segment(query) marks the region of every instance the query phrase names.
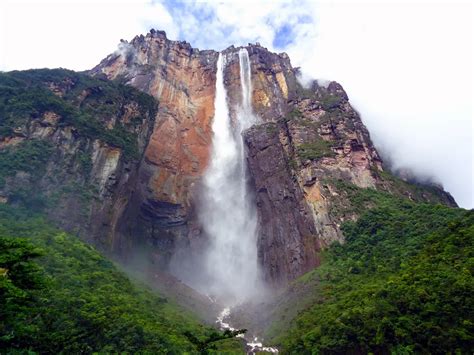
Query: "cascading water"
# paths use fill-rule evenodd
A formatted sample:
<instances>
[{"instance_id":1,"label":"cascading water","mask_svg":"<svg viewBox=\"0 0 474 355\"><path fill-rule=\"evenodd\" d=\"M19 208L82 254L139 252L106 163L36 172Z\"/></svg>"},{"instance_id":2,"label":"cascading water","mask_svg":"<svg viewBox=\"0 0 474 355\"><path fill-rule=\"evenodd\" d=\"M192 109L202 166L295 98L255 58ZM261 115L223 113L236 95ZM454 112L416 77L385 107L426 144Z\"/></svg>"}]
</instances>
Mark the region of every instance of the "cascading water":
<instances>
[{"instance_id":1,"label":"cascading water","mask_svg":"<svg viewBox=\"0 0 474 355\"><path fill-rule=\"evenodd\" d=\"M227 94L224 84L225 55L220 53L218 58L216 80L215 114L212 126L213 137L211 161L203 180L203 200L199 216L205 232L209 239L209 246L206 257L207 280L201 289L228 306L247 300L254 295L259 284L256 238L257 221L255 208L247 190L245 153L241 133L255 122L255 117L252 113L250 98L251 94L250 67L248 52L244 49L240 49L239 56L242 92L242 105L237 110L237 121L232 124L227 100Z\"/></svg>"},{"instance_id":2,"label":"cascading water","mask_svg":"<svg viewBox=\"0 0 474 355\"><path fill-rule=\"evenodd\" d=\"M239 50L239 54L240 76L241 80L242 102L238 115L238 119L240 127L240 133L249 128L258 121L252 111L251 98L252 87L251 86L251 74L250 61L247 49L243 48Z\"/></svg>"}]
</instances>

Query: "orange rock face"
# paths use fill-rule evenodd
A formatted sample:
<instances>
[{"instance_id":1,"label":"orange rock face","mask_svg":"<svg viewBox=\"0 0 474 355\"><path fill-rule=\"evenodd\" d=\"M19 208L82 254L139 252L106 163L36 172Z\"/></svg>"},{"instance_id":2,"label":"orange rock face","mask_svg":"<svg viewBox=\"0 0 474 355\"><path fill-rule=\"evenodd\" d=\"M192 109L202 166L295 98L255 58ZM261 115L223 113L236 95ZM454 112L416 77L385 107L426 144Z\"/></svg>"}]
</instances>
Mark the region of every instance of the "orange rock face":
<instances>
[{"instance_id":1,"label":"orange rock face","mask_svg":"<svg viewBox=\"0 0 474 355\"><path fill-rule=\"evenodd\" d=\"M296 83L295 70L292 68L289 57L285 54L278 54L270 52L265 48L258 45L246 46L248 52L251 65L252 97L253 109L262 121L275 121L286 114L288 109L288 100L293 98L296 90ZM240 73L240 68L238 54L238 49L231 47L224 51L227 58L227 62L225 76L225 82L231 111L240 104L241 100Z\"/></svg>"},{"instance_id":2,"label":"orange rock face","mask_svg":"<svg viewBox=\"0 0 474 355\"><path fill-rule=\"evenodd\" d=\"M111 55L92 71L104 73L110 79L125 77L128 83L152 95L159 101L160 107L153 132L145 152L145 160L152 168L153 173L148 182L148 187L151 192L150 198L164 202L186 206L190 205L190 192L197 178L201 176L208 162L212 136L211 125L214 112L215 78L215 63L217 59L217 53L210 51L199 52L185 43L167 40L164 33L152 31L146 37L138 36L129 44L124 45L121 55Z\"/></svg>"},{"instance_id":3,"label":"orange rock face","mask_svg":"<svg viewBox=\"0 0 474 355\"><path fill-rule=\"evenodd\" d=\"M147 197L155 200L179 205L186 209L190 207L195 183L203 174L208 163L212 138L211 124L214 112L215 76L218 53L214 51L200 51L191 47L188 43L168 40L164 32L152 30L148 35L135 37L130 43L123 42L120 51L107 57L92 71L93 75L105 75L111 79L119 78L158 99L160 107L153 132L145 153L145 160L151 167L147 172L147 183L151 194ZM295 92L296 82L294 71L286 54L275 54L258 45L246 47L250 57L252 76L252 100L255 111L263 121L274 121L287 113L287 102ZM241 103L240 70L238 48L231 47L223 52L226 57L225 80L231 114L235 115L235 109Z\"/></svg>"},{"instance_id":4,"label":"orange rock face","mask_svg":"<svg viewBox=\"0 0 474 355\"><path fill-rule=\"evenodd\" d=\"M201 176L207 164L211 139L211 122L214 112L214 77L212 72L205 72L199 61L199 57L192 58L174 48L170 51L178 58L167 65L167 77L156 76L150 87L150 93L158 98L161 108L156 125L146 152L146 158L148 162L159 167L153 178L151 186L156 193L158 198L173 203L186 203L187 194L196 177Z\"/></svg>"}]
</instances>

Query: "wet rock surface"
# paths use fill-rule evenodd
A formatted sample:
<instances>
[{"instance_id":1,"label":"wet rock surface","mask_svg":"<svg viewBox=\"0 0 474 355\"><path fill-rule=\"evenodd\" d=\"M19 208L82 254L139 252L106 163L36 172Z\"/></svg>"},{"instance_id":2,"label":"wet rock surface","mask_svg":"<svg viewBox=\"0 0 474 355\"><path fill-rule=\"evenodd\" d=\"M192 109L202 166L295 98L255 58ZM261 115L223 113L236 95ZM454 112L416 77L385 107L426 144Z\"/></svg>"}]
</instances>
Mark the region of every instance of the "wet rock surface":
<instances>
[{"instance_id":1,"label":"wet rock surface","mask_svg":"<svg viewBox=\"0 0 474 355\"><path fill-rule=\"evenodd\" d=\"M119 51L109 56L89 73L94 76L120 80L154 96L161 104L150 140L145 150L145 158L140 167L136 190L126 211L128 229L138 233L157 249L157 264L164 265L177 259L171 256L177 254L184 263L200 256L199 248L204 242L202 233L196 222L195 205L199 203L199 183L208 163L212 139L211 128L214 107L216 62L219 52L211 51L201 51L184 42L167 40L165 32L153 30L145 36L138 36L129 42L123 41ZM247 49L249 53L253 91L252 100L254 111L262 121L273 121L287 113L289 99L296 98L296 70L292 68L287 54L274 54L259 45L248 45ZM230 47L224 51L226 62L224 77L232 117L235 122L236 112L241 101L240 72L238 53L239 48ZM128 238L135 238L130 234Z\"/></svg>"},{"instance_id":2,"label":"wet rock surface","mask_svg":"<svg viewBox=\"0 0 474 355\"><path fill-rule=\"evenodd\" d=\"M248 149L248 166L255 185L256 201L260 219L260 230L258 242L259 259L263 267L265 280L274 284L283 284L317 264L317 251L321 249L309 207L305 202L303 193L289 166L290 161L279 138L279 133L274 123L268 123L253 128L246 132L245 139Z\"/></svg>"}]
</instances>

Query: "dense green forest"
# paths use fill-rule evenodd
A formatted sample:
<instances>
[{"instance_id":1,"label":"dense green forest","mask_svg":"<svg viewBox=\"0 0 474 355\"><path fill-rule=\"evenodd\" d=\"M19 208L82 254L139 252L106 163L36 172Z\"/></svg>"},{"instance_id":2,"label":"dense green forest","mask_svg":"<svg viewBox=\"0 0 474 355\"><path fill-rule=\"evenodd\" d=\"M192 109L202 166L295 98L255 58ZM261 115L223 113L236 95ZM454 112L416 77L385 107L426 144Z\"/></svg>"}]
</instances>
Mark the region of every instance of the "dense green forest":
<instances>
[{"instance_id":1,"label":"dense green forest","mask_svg":"<svg viewBox=\"0 0 474 355\"><path fill-rule=\"evenodd\" d=\"M474 212L437 205L416 203L373 190L344 186L353 204L348 209L358 208L365 211L357 221L346 223L343 227L346 243L334 245L325 253L323 265L294 282L306 283L317 278L318 286L312 291L313 303L292 321L291 327L272 340L280 346L283 353L305 354L358 353L471 353L474 348ZM29 350L40 353L117 352L188 353L239 353L240 343L231 338L233 334L223 334L201 324L191 315L168 300L131 281L110 262L91 247L53 226L39 214L3 205L0 211L0 347L10 353Z\"/></svg>"},{"instance_id":2,"label":"dense green forest","mask_svg":"<svg viewBox=\"0 0 474 355\"><path fill-rule=\"evenodd\" d=\"M296 354L317 353L395 353L399 354L420 353L458 353L471 354L474 348L474 212L437 205L415 203L372 190L345 186L354 207L365 211L357 221L346 223L343 227L346 243L342 245L335 245L327 251L323 265L295 282L302 284L317 280L317 287L313 290L311 306L296 317L290 331L286 331L274 340L283 347L283 352ZM366 209L369 204L374 208Z\"/></svg>"},{"instance_id":3,"label":"dense green forest","mask_svg":"<svg viewBox=\"0 0 474 355\"><path fill-rule=\"evenodd\" d=\"M234 342L230 333L223 334L210 327L204 326L193 316L166 299L131 281L108 260L92 248L75 237L53 227L41 216L6 206L0 206L0 305L0 347L2 353L32 352L43 353L90 353L95 351L111 353L125 352L130 353L142 352L157 353L209 353L222 348L239 348L240 344Z\"/></svg>"}]
</instances>

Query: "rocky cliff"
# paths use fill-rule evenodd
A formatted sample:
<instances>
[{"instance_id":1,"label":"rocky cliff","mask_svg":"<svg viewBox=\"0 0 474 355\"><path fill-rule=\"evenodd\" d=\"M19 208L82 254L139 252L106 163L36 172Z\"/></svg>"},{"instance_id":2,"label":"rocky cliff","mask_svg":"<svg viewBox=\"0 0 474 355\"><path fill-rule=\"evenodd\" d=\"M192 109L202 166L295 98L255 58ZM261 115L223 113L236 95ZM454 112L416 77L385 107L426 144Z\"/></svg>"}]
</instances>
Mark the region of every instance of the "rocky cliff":
<instances>
[{"instance_id":1,"label":"rocky cliff","mask_svg":"<svg viewBox=\"0 0 474 355\"><path fill-rule=\"evenodd\" d=\"M0 194L2 202L24 205L29 208L45 210L50 217L63 227L80 235L85 239L100 246L103 250L114 251L120 248L119 225L137 183L139 164L149 140L157 110L156 100L135 89L62 69L0 73Z\"/></svg>"},{"instance_id":2,"label":"rocky cliff","mask_svg":"<svg viewBox=\"0 0 474 355\"><path fill-rule=\"evenodd\" d=\"M89 73L94 76L105 76L110 79L117 79L151 95L160 102L160 107L139 173L138 185L128 210L126 223L130 239L138 234L146 237L147 241L155 247L154 261L166 266L176 249L184 248L191 243L195 243L197 238L192 237L200 234L200 230L195 221L192 205L193 195L196 185L203 173L209 159L211 139L211 124L214 111L214 95L216 68L218 53L213 51L200 51L191 47L188 43L168 40L164 32L153 30L145 36L137 36L129 43L122 40L119 51L109 56Z\"/></svg>"},{"instance_id":3,"label":"rocky cliff","mask_svg":"<svg viewBox=\"0 0 474 355\"><path fill-rule=\"evenodd\" d=\"M33 87L66 103L77 117L68 121L68 112L57 109L34 110L26 114L10 113L16 119L4 125L12 130L2 133L1 148L5 155L12 147L39 139L52 147L50 155L38 157L45 171L38 171L38 179L25 167L17 167L14 175L6 176L1 194L5 200L14 201L16 191L25 181L52 196L59 186L72 186L49 211L50 215L70 230L75 229L82 235L129 259L134 253L150 255L157 268L166 271L171 260L198 257L206 241L196 217L199 183L208 163L212 138L211 126L214 108L217 52L211 50L201 51L184 42L168 40L164 32L153 30L145 36L137 36L131 42L122 41L118 51L110 55L88 73L93 78L71 73L55 79L41 77ZM253 109L260 122L244 133L250 180L255 196L259 217L258 256L267 282L279 287L319 264L319 251L334 241L343 241L340 226L343 221L357 218L360 211L345 208L351 205L347 186L378 189L419 201L438 202L450 205L456 204L442 189L408 184L386 172L366 128L340 85L334 82L325 87L314 82L310 88L303 88L297 80L298 70L292 67L288 55L272 53L260 45L248 45L251 71ZM224 76L232 118L241 100L238 48L231 47L223 51L226 59ZM78 194L84 195L85 186L91 186L88 209L80 213ZM154 101L140 91L153 96L159 103L158 112ZM26 92L32 88L28 80L23 84ZM13 80L24 80L19 73L12 75ZM92 128L84 122L96 122Z\"/></svg>"},{"instance_id":4,"label":"rocky cliff","mask_svg":"<svg viewBox=\"0 0 474 355\"><path fill-rule=\"evenodd\" d=\"M267 281L276 285L283 284L318 264L318 252L335 240L342 241L340 225L345 219L356 218L356 213L349 216L339 216L334 210L346 202L334 183L342 181L366 188L377 188L408 195L413 199L453 203L452 199L439 191L416 193L384 172L382 161L372 143L368 132L356 111L350 106L348 97L340 85L332 81L326 89L315 82L311 88L302 88L297 79L298 69L292 68L288 55L272 53L259 45L248 45L247 50L250 58L253 108L262 123L245 132L245 142L248 148L248 165L256 197L260 221L260 233L258 241L259 258ZM109 56L90 72L96 76L105 75L111 79L119 79L156 97L161 105L150 143L146 149L141 181L147 185L137 202L137 211L147 223L148 233L158 240L165 238L172 247L170 253L186 246L197 251L203 242L200 228L193 215L193 204L199 180L206 166L210 149L217 52L199 50L191 47L188 43L168 40L164 32L152 31L145 36L138 36L130 42L122 42L121 50ZM241 101L240 74L238 48L231 47L223 51L226 58L226 66L224 75L231 115L235 119L235 109Z\"/></svg>"},{"instance_id":5,"label":"rocky cliff","mask_svg":"<svg viewBox=\"0 0 474 355\"><path fill-rule=\"evenodd\" d=\"M341 212L351 205L351 201L344 188L350 186L382 190L417 201L438 202L455 205L451 197L435 187L422 187L408 184L384 171L382 161L371 141L369 134L356 111L350 105L346 94L339 84L331 82L326 89L315 82L310 90L299 87L287 104L287 113L274 122L268 122L252 128L243 135L248 148L249 170L253 178L261 221L261 233L259 237L259 254L267 279L277 284L284 284L314 267L319 261L318 252L335 241L344 242L340 227L344 221L355 220L362 211Z\"/></svg>"}]
</instances>

